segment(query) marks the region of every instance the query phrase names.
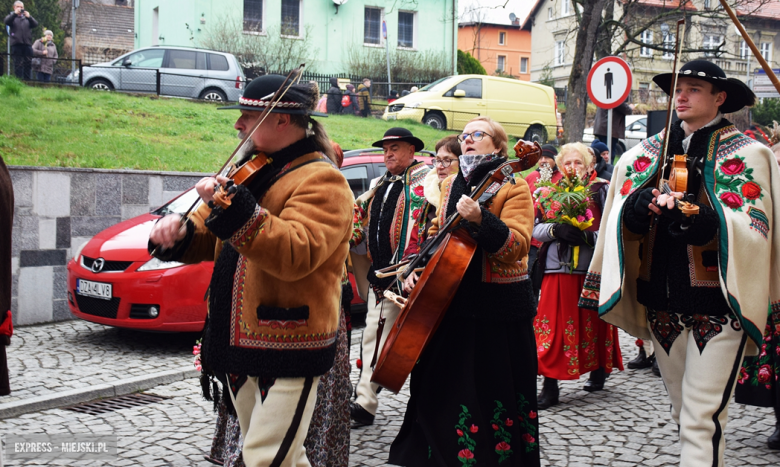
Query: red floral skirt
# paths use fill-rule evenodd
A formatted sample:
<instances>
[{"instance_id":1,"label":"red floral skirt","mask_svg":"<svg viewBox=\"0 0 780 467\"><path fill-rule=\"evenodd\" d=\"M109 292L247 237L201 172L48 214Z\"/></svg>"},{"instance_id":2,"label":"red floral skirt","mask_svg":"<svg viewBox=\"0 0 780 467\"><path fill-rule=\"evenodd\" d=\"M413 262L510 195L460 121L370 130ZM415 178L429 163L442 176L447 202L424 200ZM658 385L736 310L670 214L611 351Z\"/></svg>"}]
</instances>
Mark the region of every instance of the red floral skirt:
<instances>
[{"instance_id":1,"label":"red floral skirt","mask_svg":"<svg viewBox=\"0 0 780 467\"><path fill-rule=\"evenodd\" d=\"M560 273L551 273L544 276L541 289L541 297L534 323L538 360L538 374L560 380L578 379L581 375L602 367L610 374L614 367L623 370L622 356L620 351L617 328L601 320L596 311L579 308L578 303L585 279L585 275Z\"/></svg>"}]
</instances>

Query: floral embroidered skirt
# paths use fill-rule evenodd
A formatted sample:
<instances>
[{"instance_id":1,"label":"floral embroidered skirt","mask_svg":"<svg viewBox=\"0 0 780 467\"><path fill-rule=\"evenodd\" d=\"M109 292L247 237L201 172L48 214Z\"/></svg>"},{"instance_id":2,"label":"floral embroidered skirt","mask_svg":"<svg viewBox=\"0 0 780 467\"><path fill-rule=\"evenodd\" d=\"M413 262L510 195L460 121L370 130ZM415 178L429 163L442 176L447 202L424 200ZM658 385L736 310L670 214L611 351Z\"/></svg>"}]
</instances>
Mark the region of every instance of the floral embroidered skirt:
<instances>
[{"instance_id":1,"label":"floral embroidered skirt","mask_svg":"<svg viewBox=\"0 0 780 467\"><path fill-rule=\"evenodd\" d=\"M761 347L759 356L746 357L742 366L735 393L736 402L751 405L763 407L774 407L776 412L780 411L780 380L777 379L780 372L780 311L774 311L769 315L764 334L764 341Z\"/></svg>"},{"instance_id":2,"label":"floral embroidered skirt","mask_svg":"<svg viewBox=\"0 0 780 467\"><path fill-rule=\"evenodd\" d=\"M544 276L542 283L538 312L534 322L538 359L538 371L540 375L560 380L569 380L578 379L581 375L603 367L608 374L615 368L623 370L622 356L620 351L617 328L599 319L597 311L577 307L585 279L585 275L577 274L551 273Z\"/></svg>"},{"instance_id":3,"label":"floral embroidered skirt","mask_svg":"<svg viewBox=\"0 0 780 467\"><path fill-rule=\"evenodd\" d=\"M482 315L479 319L453 315L450 309L412 372L410 384L411 395L400 432L390 448L389 463L404 466L540 466L536 403L536 360L531 316L519 321L501 322L489 317L491 309L479 310Z\"/></svg>"}]
</instances>

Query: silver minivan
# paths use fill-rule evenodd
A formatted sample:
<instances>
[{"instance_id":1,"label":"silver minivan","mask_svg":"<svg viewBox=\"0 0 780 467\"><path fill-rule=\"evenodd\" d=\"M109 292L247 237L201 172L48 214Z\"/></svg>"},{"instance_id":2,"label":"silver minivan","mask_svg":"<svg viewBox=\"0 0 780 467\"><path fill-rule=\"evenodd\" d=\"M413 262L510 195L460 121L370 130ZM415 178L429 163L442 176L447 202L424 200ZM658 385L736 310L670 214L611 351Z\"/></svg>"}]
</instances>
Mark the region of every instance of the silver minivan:
<instances>
[{"instance_id":1,"label":"silver minivan","mask_svg":"<svg viewBox=\"0 0 780 467\"><path fill-rule=\"evenodd\" d=\"M83 86L98 90L114 90L157 93L157 79L159 74L159 95L219 101L237 101L242 94L246 79L242 69L234 55L216 51L184 47L162 46L154 46L137 50L121 56L112 61L83 67Z\"/></svg>"}]
</instances>

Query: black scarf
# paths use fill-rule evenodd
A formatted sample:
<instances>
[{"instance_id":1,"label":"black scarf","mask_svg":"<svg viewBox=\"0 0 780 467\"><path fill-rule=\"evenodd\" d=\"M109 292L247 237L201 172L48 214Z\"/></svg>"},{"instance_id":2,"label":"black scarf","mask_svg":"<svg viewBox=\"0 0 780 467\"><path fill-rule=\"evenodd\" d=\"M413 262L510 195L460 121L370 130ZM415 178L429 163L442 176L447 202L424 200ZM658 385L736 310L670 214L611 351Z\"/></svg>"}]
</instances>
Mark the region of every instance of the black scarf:
<instances>
[{"instance_id":1,"label":"black scarf","mask_svg":"<svg viewBox=\"0 0 780 467\"><path fill-rule=\"evenodd\" d=\"M446 215L448 217L457 211L456 206L462 195L470 196L473 188L477 186L489 172L495 169L507 161L507 158L501 158L486 162L476 167L470 175L469 181L467 182L460 171L456 175L451 184L447 202Z\"/></svg>"}]
</instances>

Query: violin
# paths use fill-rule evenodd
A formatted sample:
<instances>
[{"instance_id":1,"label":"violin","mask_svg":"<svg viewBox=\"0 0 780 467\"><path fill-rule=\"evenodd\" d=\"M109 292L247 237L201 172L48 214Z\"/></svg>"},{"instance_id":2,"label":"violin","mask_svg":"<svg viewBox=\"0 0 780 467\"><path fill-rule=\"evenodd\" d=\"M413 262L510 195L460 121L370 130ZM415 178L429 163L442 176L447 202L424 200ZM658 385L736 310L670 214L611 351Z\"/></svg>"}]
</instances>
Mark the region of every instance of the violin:
<instances>
[{"instance_id":1,"label":"violin","mask_svg":"<svg viewBox=\"0 0 780 467\"><path fill-rule=\"evenodd\" d=\"M685 24L685 19L681 19L677 23L675 54L672 70L672 80L669 99L662 152L664 162L659 172L657 189L661 192L671 196L671 192L680 192L686 194L688 181L687 155L669 155L669 136L671 128L674 105L674 95L678 79L677 67L678 63L678 58L681 52L682 39L683 35L680 30ZM699 213L699 207L691 202L675 198L675 204L686 217L690 217ZM668 167L668 179L665 177Z\"/></svg>"}]
</instances>

